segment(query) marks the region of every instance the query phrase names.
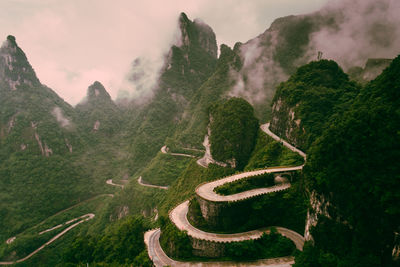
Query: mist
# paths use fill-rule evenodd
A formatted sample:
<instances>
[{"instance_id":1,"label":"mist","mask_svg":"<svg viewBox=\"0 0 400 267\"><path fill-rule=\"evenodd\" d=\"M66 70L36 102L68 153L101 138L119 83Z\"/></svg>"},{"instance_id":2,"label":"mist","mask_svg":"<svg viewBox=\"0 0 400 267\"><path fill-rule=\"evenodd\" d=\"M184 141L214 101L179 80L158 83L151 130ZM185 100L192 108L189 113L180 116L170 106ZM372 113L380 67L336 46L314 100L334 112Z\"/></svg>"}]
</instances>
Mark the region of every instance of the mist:
<instances>
[{"instance_id":1,"label":"mist","mask_svg":"<svg viewBox=\"0 0 400 267\"><path fill-rule=\"evenodd\" d=\"M393 58L400 53L400 22L400 1L394 0L382 0L378 1L370 0L362 0L346 1L343 0L339 1L331 1L322 9L321 14L334 14L336 23L336 27L324 27L319 31L311 35L310 52L315 54L315 50L323 52L323 58L336 60L344 69L354 66L364 66L367 58Z\"/></svg>"},{"instance_id":2,"label":"mist","mask_svg":"<svg viewBox=\"0 0 400 267\"><path fill-rule=\"evenodd\" d=\"M75 105L84 98L88 86L97 80L101 80L113 99L126 95L137 98L151 96L154 82L163 63L163 57L175 41L179 12L185 12L191 20L199 18L212 27L217 37L218 44L226 44L232 47L236 41L245 42L264 31L275 18L291 14L307 13L318 9L328 0L305 0L297 2L290 0L256 0L252 1L240 0L172 0L167 2L154 0L144 1L133 1L123 0L116 2L105 0L75 0L65 1L43 0L1 0L0 5L0 40L10 34L15 36L18 44L24 51L42 83L53 89L70 104ZM135 63L135 58L141 58L141 65L146 74L143 78L132 82L132 74L143 71Z\"/></svg>"},{"instance_id":3,"label":"mist","mask_svg":"<svg viewBox=\"0 0 400 267\"><path fill-rule=\"evenodd\" d=\"M266 34L266 36L259 36L242 45L240 48L240 55L244 64L239 72L231 71L231 77L236 83L234 87L229 91L228 95L233 96L242 97L253 105L261 104L267 99L271 100L275 91L276 85L281 81L287 79L288 75L284 73L278 62L273 61L273 57L277 43L277 37L275 32Z\"/></svg>"},{"instance_id":4,"label":"mist","mask_svg":"<svg viewBox=\"0 0 400 267\"><path fill-rule=\"evenodd\" d=\"M51 113L56 119L58 123L59 123L61 127L68 128L71 124L71 120L65 117L61 108L56 106L57 107L54 107Z\"/></svg>"},{"instance_id":5,"label":"mist","mask_svg":"<svg viewBox=\"0 0 400 267\"><path fill-rule=\"evenodd\" d=\"M334 23L328 24L315 25L315 29L309 36L309 42L305 49L304 55L293 62L296 67L316 59L317 52L322 51L322 58L335 60L346 71L351 67L358 66L363 67L369 58L393 58L400 54L400 15L400 1L392 0L383 0L379 1L369 0L361 0L351 1L345 0L335 1L331 0L322 9L303 16L318 16L324 18L333 18ZM235 86L229 91L228 95L242 97L254 105L261 104L268 104L272 99L277 85L281 82L286 80L289 76L273 58L278 45L276 32L270 29L264 33L242 45L240 50L243 66L239 72L231 71L231 79L235 82Z\"/></svg>"}]
</instances>

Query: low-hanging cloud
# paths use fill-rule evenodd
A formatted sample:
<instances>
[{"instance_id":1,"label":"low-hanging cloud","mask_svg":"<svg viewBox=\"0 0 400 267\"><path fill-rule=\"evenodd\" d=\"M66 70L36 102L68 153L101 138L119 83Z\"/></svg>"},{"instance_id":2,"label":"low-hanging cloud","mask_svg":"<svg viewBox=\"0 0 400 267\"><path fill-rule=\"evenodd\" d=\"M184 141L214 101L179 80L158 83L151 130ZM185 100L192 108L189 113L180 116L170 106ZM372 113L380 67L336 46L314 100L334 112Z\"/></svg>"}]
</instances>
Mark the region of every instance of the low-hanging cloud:
<instances>
[{"instance_id":1,"label":"low-hanging cloud","mask_svg":"<svg viewBox=\"0 0 400 267\"><path fill-rule=\"evenodd\" d=\"M319 31L312 34L309 49L309 54L315 54L317 50L323 52L323 57L337 61L340 65L346 69L353 66L363 66L368 58L393 58L400 53L400 1L394 0L357 0L349 1L342 0L338 1L331 1L319 12L323 16L327 14L334 15L336 25L322 27Z\"/></svg>"},{"instance_id":2,"label":"low-hanging cloud","mask_svg":"<svg viewBox=\"0 0 400 267\"><path fill-rule=\"evenodd\" d=\"M392 0L357 0L353 1L345 0L328 2L321 10L306 16L317 16L334 18L335 23L318 25L319 29L311 33L309 37L310 41L305 50L305 54L292 63L297 66L304 64L312 60L316 60L317 51L323 52L323 58L336 60L345 70L354 66L363 66L369 58L393 58L400 53L400 15L400 1ZM229 91L228 95L242 97L254 104L264 103L265 100L271 101L277 85L288 78L288 74L284 72L279 63L274 60L274 54L278 44L276 31L266 31L266 32L242 45L240 50L243 66L239 72L231 70L231 79L235 81L234 87Z\"/></svg>"},{"instance_id":3,"label":"low-hanging cloud","mask_svg":"<svg viewBox=\"0 0 400 267\"><path fill-rule=\"evenodd\" d=\"M114 100L121 89L132 96L144 94L144 84L140 83L140 93L136 92L137 86L126 79L132 71L132 63L136 57L147 58L146 62L150 62L152 71L158 71L162 65L163 56L174 42L177 20L180 12L186 12L190 19L200 18L214 29L219 44L225 43L231 46L237 41L245 41L265 30L275 17L315 10L328 0L304 0L300 2L289 0L256 0L252 1L242 0L173 0L166 2L156 0L140 1L121 0L116 2L105 0L73 0L65 1L43 0L39 1L27 0L1 0L0 5L0 40L10 34L15 35L18 43L26 53L40 80L54 90L70 104L77 104L86 94L87 87L97 80L102 81ZM151 68L144 67L147 71Z\"/></svg>"},{"instance_id":4,"label":"low-hanging cloud","mask_svg":"<svg viewBox=\"0 0 400 267\"><path fill-rule=\"evenodd\" d=\"M239 72L231 71L231 79L235 80L236 82L235 86L229 91L228 96L234 96L243 97L252 104L261 104L267 99L271 100L278 82L282 81L287 78L287 76L278 63L274 61L273 57L277 41L276 32L271 32L251 40L245 44L242 45L240 49L240 54L243 62L243 66Z\"/></svg>"},{"instance_id":5,"label":"low-hanging cloud","mask_svg":"<svg viewBox=\"0 0 400 267\"><path fill-rule=\"evenodd\" d=\"M62 127L67 128L70 126L71 126L71 120L64 116L64 115L60 107L56 106L57 107L54 107L51 113L56 119L57 121Z\"/></svg>"}]
</instances>

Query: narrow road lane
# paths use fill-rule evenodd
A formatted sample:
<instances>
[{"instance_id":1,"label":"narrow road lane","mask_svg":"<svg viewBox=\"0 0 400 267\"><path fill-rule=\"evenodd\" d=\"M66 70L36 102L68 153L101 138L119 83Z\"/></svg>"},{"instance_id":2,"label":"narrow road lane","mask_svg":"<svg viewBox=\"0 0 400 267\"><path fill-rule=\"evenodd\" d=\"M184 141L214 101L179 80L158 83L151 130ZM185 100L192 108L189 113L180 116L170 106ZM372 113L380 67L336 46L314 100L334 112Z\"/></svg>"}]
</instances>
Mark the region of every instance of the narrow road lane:
<instances>
[{"instance_id":1,"label":"narrow road lane","mask_svg":"<svg viewBox=\"0 0 400 267\"><path fill-rule=\"evenodd\" d=\"M155 185L144 183L143 184L142 177L141 175L138 179L138 183L143 186L155 188L166 190L168 190L168 186L161 186Z\"/></svg>"},{"instance_id":2,"label":"narrow road lane","mask_svg":"<svg viewBox=\"0 0 400 267\"><path fill-rule=\"evenodd\" d=\"M25 261L43 249L47 246L55 241L66 233L80 224L89 220L93 219L96 215L92 213L89 213L76 218L81 220L68 227L58 234L34 251L25 257L15 261L1 262L0 261L0 265L11 265L17 263L19 263Z\"/></svg>"},{"instance_id":3,"label":"narrow road lane","mask_svg":"<svg viewBox=\"0 0 400 267\"><path fill-rule=\"evenodd\" d=\"M270 187L250 190L236 194L225 196L219 195L213 191L216 187L242 179L266 173L276 173L302 170L304 165L292 167L277 167L241 173L226 177L219 180L202 184L196 188L196 194L206 200L217 202L238 201L260 195L287 189L290 187L290 183L286 183ZM286 257L274 259L265 259L247 263L221 262L180 262L170 259L164 252L160 245L159 240L161 232L159 228L145 233L145 241L148 248L148 252L150 257L156 266L163 266L167 265L174 266L291 266L294 262L294 257ZM237 242L247 240L260 238L262 234L270 232L269 228L263 228L247 232L231 234L222 234L205 232L196 228L188 222L187 216L189 205L189 199L170 211L169 216L172 222L182 231L187 231L188 235L197 239L219 242ZM302 250L304 245L304 237L292 230L276 226L275 227L279 233L293 241L297 249ZM263 131L275 140L280 142L291 150L298 153L306 160L306 154L300 150L283 140L269 130L269 123L260 126ZM204 143L206 150L205 156L196 162L200 165L206 168L210 160L206 155L209 150L208 135ZM160 151L166 151L165 145Z\"/></svg>"},{"instance_id":4,"label":"narrow road lane","mask_svg":"<svg viewBox=\"0 0 400 267\"><path fill-rule=\"evenodd\" d=\"M290 256L270 259L263 259L255 261L249 262L233 262L229 261L221 262L182 262L174 260L168 257L165 253L161 247L159 242L160 234L161 233L160 229L155 229L147 232L144 234L145 243L147 247L150 259L151 259L156 267L170 266L177 267L246 267L259 267L263 266L274 267L290 267L294 262L294 257Z\"/></svg>"},{"instance_id":5,"label":"narrow road lane","mask_svg":"<svg viewBox=\"0 0 400 267\"><path fill-rule=\"evenodd\" d=\"M124 185L120 184L116 184L112 182L112 179L109 179L105 182L110 185L119 187L124 188Z\"/></svg>"}]
</instances>

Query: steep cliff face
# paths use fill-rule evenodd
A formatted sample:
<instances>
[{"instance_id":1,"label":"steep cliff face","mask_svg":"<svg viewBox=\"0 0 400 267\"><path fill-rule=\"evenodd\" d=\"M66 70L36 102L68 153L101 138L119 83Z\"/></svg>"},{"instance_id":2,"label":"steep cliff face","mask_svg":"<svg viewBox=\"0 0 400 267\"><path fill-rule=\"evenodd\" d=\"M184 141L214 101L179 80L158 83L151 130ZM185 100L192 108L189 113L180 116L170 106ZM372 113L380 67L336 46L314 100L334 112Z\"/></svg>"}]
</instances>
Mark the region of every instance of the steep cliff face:
<instances>
[{"instance_id":1,"label":"steep cliff face","mask_svg":"<svg viewBox=\"0 0 400 267\"><path fill-rule=\"evenodd\" d=\"M215 35L211 28L207 25L199 20L191 21L183 12L179 19L178 24L180 32L180 38L175 46L173 45L165 59L165 65L161 72L155 93L150 104L142 108L139 114L133 124L135 129L132 136L132 148L135 168L141 167L140 163L144 162L154 156L164 144L165 138L175 129L175 125L181 121L184 114L184 110L187 106L191 98L203 82L205 82L214 71L217 59L217 49Z\"/></svg>"},{"instance_id":2,"label":"steep cliff face","mask_svg":"<svg viewBox=\"0 0 400 267\"><path fill-rule=\"evenodd\" d=\"M54 92L40 82L22 50L17 44L14 36L9 36L0 49L0 187L3 191L0 197L0 239L4 240L35 224L54 213L75 203L79 199L83 199L89 195L83 192L91 180L79 166L73 166L75 158L79 156L83 149L83 141L77 125L77 117L74 109Z\"/></svg>"},{"instance_id":3,"label":"steep cliff face","mask_svg":"<svg viewBox=\"0 0 400 267\"><path fill-rule=\"evenodd\" d=\"M34 71L21 48L17 44L14 36L9 36L0 49L0 140L2 143L2 149L8 158L12 153L19 151L26 153L40 154L47 157L56 154L70 153L73 147L78 148L80 142L76 132L74 121L76 119L74 109L49 88L41 84Z\"/></svg>"},{"instance_id":4,"label":"steep cliff face","mask_svg":"<svg viewBox=\"0 0 400 267\"><path fill-rule=\"evenodd\" d=\"M272 109L271 130L286 139L296 146L306 151L315 139L320 136L329 118L334 114L346 107L347 103L357 94L359 89L356 84L350 81L347 76L335 62L324 60L313 62L299 68L288 80L279 86L273 101Z\"/></svg>"},{"instance_id":5,"label":"steep cliff face","mask_svg":"<svg viewBox=\"0 0 400 267\"><path fill-rule=\"evenodd\" d=\"M400 156L400 143L398 132L400 126L399 97L400 57L397 57L383 73L360 90L352 100L336 105L335 112L327 121L317 140L310 146L306 165L304 171L308 189L311 194L311 203L306 230L306 236L313 239L315 246L305 250L305 258L299 258L299 263L312 262L318 265L325 265L329 254L329 264L348 266L393 266L392 257L396 258L398 247L397 235L400 223L400 211L397 204L400 200L398 190L400 181L399 176L399 166L392 161ZM313 257L306 259L311 253L315 253Z\"/></svg>"},{"instance_id":6,"label":"steep cliff face","mask_svg":"<svg viewBox=\"0 0 400 267\"><path fill-rule=\"evenodd\" d=\"M0 49L0 82L1 86L0 89L6 90L7 89L11 90L15 90L33 86L40 86L40 83L32 67L29 63L24 52L17 46L16 40L14 36L8 36L6 41L3 44Z\"/></svg>"}]
</instances>

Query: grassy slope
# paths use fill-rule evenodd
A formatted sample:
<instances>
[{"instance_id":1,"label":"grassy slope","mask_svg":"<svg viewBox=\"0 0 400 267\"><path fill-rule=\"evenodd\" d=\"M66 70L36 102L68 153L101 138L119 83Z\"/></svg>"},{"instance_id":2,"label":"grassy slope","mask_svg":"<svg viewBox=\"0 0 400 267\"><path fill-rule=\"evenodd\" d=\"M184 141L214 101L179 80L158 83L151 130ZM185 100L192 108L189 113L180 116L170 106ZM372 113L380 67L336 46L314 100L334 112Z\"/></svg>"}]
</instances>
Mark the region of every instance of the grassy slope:
<instances>
[{"instance_id":1,"label":"grassy slope","mask_svg":"<svg viewBox=\"0 0 400 267\"><path fill-rule=\"evenodd\" d=\"M175 156L170 155L159 152L151 161L141 173L143 180L151 184L160 185L169 185L185 170L192 158L185 157Z\"/></svg>"}]
</instances>

